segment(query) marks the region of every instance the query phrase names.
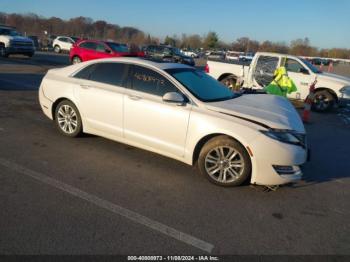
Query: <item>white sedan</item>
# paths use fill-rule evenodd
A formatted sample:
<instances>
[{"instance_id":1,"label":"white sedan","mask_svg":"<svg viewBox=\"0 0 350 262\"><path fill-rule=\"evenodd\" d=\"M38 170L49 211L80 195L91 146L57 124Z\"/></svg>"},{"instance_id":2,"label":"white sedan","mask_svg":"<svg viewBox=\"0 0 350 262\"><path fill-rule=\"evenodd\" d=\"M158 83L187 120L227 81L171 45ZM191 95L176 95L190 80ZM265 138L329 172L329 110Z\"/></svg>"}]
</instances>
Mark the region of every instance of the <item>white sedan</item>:
<instances>
[{"instance_id":1,"label":"white sedan","mask_svg":"<svg viewBox=\"0 0 350 262\"><path fill-rule=\"evenodd\" d=\"M307 153L305 130L299 115L287 99L269 95L237 95L217 81L203 72L182 64L159 63L137 58L115 58L91 61L59 69L49 70L41 84L39 92L40 105L46 116L53 120L62 134L71 137L75 137L82 133L90 133L157 153L198 167L199 172L204 175L213 183L223 186L237 186L248 180L253 184L266 185L278 185L292 182L301 179L302 173L299 167L306 161Z\"/></svg>"}]
</instances>

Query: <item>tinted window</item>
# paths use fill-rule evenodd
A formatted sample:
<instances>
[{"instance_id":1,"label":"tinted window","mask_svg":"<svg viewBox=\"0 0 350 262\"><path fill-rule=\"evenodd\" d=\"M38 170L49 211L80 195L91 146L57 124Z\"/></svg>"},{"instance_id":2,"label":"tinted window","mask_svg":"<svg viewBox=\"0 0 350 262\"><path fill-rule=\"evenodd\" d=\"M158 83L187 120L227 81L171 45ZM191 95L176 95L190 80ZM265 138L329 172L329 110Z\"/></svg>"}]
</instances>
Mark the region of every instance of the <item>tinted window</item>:
<instances>
[{"instance_id":1,"label":"tinted window","mask_svg":"<svg viewBox=\"0 0 350 262\"><path fill-rule=\"evenodd\" d=\"M107 49L104 44L101 43L97 45L96 50L96 51L101 52L106 52L106 48Z\"/></svg>"},{"instance_id":2,"label":"tinted window","mask_svg":"<svg viewBox=\"0 0 350 262\"><path fill-rule=\"evenodd\" d=\"M98 63L100 64L96 64L90 76L90 80L103 83L120 86L124 86L123 82L125 78L127 71L127 66L123 64L119 63Z\"/></svg>"},{"instance_id":3,"label":"tinted window","mask_svg":"<svg viewBox=\"0 0 350 262\"><path fill-rule=\"evenodd\" d=\"M107 44L113 51L118 52L125 52L123 53L129 52L129 48L126 46L128 45L115 43L109 42Z\"/></svg>"},{"instance_id":4,"label":"tinted window","mask_svg":"<svg viewBox=\"0 0 350 262\"><path fill-rule=\"evenodd\" d=\"M83 69L74 76L76 78L84 79L103 83L108 84L120 86L124 86L124 81L127 71L127 66L123 64L119 63L99 63L97 64L91 65Z\"/></svg>"},{"instance_id":5,"label":"tinted window","mask_svg":"<svg viewBox=\"0 0 350 262\"><path fill-rule=\"evenodd\" d=\"M94 50L97 48L97 44L94 42L84 42L80 44L80 47L83 48L87 49Z\"/></svg>"},{"instance_id":6,"label":"tinted window","mask_svg":"<svg viewBox=\"0 0 350 262\"><path fill-rule=\"evenodd\" d=\"M295 60L291 59L287 59L286 64L286 68L288 72L293 72L298 73L302 70L300 69L304 69L304 68L300 63Z\"/></svg>"},{"instance_id":7,"label":"tinted window","mask_svg":"<svg viewBox=\"0 0 350 262\"><path fill-rule=\"evenodd\" d=\"M81 70L73 76L76 78L84 79L89 80L90 78L91 73L93 70L95 66L96 65L92 65L88 66Z\"/></svg>"},{"instance_id":8,"label":"tinted window","mask_svg":"<svg viewBox=\"0 0 350 262\"><path fill-rule=\"evenodd\" d=\"M279 59L276 57L264 56L260 56L258 59L255 70L254 75L254 77L257 83L261 86L265 86L271 83L273 79L274 72L277 68Z\"/></svg>"},{"instance_id":9,"label":"tinted window","mask_svg":"<svg viewBox=\"0 0 350 262\"><path fill-rule=\"evenodd\" d=\"M176 79L192 93L195 97L204 102L210 102L227 100L232 99L238 96L220 82L206 74L205 72L194 69L170 69L166 71Z\"/></svg>"},{"instance_id":10,"label":"tinted window","mask_svg":"<svg viewBox=\"0 0 350 262\"><path fill-rule=\"evenodd\" d=\"M131 77L132 79L132 89L142 92L158 96L162 96L169 92L177 92L178 90L173 84L164 77L158 73L152 70L138 66L134 66Z\"/></svg>"}]
</instances>

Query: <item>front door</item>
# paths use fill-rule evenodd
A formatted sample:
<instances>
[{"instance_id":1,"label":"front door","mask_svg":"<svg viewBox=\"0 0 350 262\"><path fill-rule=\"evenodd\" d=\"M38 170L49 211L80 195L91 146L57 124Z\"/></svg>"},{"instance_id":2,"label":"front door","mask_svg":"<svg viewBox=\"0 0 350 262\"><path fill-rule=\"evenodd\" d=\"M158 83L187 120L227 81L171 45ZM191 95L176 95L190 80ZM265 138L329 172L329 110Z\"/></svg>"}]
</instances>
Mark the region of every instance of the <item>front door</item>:
<instances>
[{"instance_id":1,"label":"front door","mask_svg":"<svg viewBox=\"0 0 350 262\"><path fill-rule=\"evenodd\" d=\"M129 140L158 151L166 152L179 157L184 156L184 151L189 119L192 106L188 104L182 106L165 102L161 99L165 93L172 92L180 92L173 83L161 74L151 69L139 66L132 66L129 76L130 82L130 88L125 95L124 106L124 132L125 138Z\"/></svg>"},{"instance_id":2,"label":"front door","mask_svg":"<svg viewBox=\"0 0 350 262\"><path fill-rule=\"evenodd\" d=\"M301 63L294 59L288 58L286 61L286 65L285 65L288 75L293 81L297 87L297 91L287 95L289 98L298 99L305 99L309 93L309 88L313 81L312 77L310 74L309 70L304 67Z\"/></svg>"}]
</instances>

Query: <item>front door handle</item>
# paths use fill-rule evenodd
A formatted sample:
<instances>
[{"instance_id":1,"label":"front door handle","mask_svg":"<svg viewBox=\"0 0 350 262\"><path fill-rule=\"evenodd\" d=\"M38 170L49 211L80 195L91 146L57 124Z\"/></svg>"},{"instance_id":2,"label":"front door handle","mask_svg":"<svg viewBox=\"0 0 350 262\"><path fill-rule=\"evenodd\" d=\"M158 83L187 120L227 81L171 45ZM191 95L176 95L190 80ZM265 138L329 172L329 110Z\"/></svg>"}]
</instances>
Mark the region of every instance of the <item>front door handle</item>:
<instances>
[{"instance_id":1,"label":"front door handle","mask_svg":"<svg viewBox=\"0 0 350 262\"><path fill-rule=\"evenodd\" d=\"M143 99L142 98L142 97L134 95L129 95L129 97L128 95L129 99L136 101Z\"/></svg>"}]
</instances>

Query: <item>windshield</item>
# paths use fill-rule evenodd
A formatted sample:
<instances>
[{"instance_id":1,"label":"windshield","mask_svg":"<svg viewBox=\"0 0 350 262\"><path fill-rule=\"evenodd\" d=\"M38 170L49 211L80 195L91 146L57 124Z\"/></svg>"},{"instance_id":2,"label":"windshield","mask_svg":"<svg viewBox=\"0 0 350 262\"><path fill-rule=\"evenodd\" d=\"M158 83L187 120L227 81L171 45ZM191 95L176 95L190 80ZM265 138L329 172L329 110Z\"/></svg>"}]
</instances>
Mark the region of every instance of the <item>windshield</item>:
<instances>
[{"instance_id":1,"label":"windshield","mask_svg":"<svg viewBox=\"0 0 350 262\"><path fill-rule=\"evenodd\" d=\"M107 44L113 51L118 52L125 53L129 52L129 51L128 47L124 44L121 44L109 42Z\"/></svg>"},{"instance_id":2,"label":"windshield","mask_svg":"<svg viewBox=\"0 0 350 262\"><path fill-rule=\"evenodd\" d=\"M309 62L308 60L302 58L298 58L314 73L322 73L322 71L321 71L316 67Z\"/></svg>"},{"instance_id":3,"label":"windshield","mask_svg":"<svg viewBox=\"0 0 350 262\"><path fill-rule=\"evenodd\" d=\"M233 92L224 85L219 82L205 73L205 72L194 69L188 68L182 68L180 69L170 69L166 70L167 72L183 85L198 99L204 102L211 102L222 101L232 99L239 95Z\"/></svg>"},{"instance_id":4,"label":"windshield","mask_svg":"<svg viewBox=\"0 0 350 262\"><path fill-rule=\"evenodd\" d=\"M16 31L12 29L4 28L0 28L0 35L16 36L17 36L21 35Z\"/></svg>"}]
</instances>

